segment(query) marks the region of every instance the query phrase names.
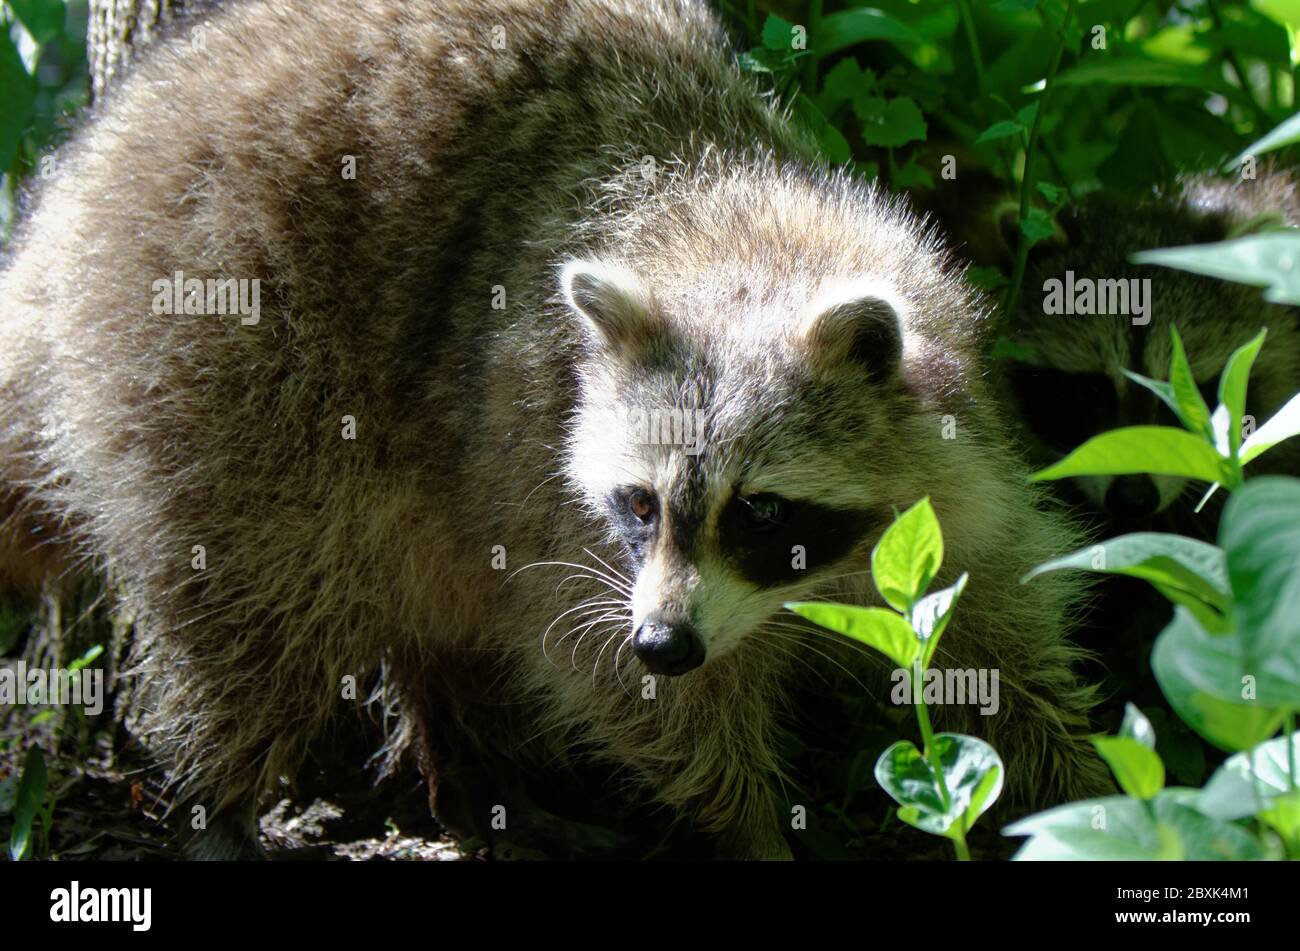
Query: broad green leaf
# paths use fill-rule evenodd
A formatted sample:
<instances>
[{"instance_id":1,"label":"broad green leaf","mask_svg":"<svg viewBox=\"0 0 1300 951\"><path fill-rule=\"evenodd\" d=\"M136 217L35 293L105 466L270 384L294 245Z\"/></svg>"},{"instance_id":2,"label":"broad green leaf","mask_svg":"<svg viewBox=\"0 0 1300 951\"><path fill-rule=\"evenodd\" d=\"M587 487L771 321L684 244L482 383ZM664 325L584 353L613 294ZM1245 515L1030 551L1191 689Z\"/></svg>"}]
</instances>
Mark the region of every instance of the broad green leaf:
<instances>
[{"instance_id":1,"label":"broad green leaf","mask_svg":"<svg viewBox=\"0 0 1300 951\"><path fill-rule=\"evenodd\" d=\"M1135 263L1160 265L1265 288L1264 298L1275 303L1300 305L1300 231L1291 230L1249 235L1222 242L1159 249L1140 252L1129 257Z\"/></svg>"},{"instance_id":2,"label":"broad green leaf","mask_svg":"<svg viewBox=\"0 0 1300 951\"><path fill-rule=\"evenodd\" d=\"M1056 85L1061 87L1078 86L1095 87L1109 85L1156 86L1178 86L1217 92L1237 102L1243 102L1243 97L1240 90L1224 81L1212 65L1201 66L1136 57L1121 59L1111 57L1092 61L1085 60L1083 64L1061 72L1056 78Z\"/></svg>"},{"instance_id":3,"label":"broad green leaf","mask_svg":"<svg viewBox=\"0 0 1300 951\"><path fill-rule=\"evenodd\" d=\"M863 607L822 602L792 602L784 604L787 609L821 626L850 637L879 651L888 657L900 668L910 669L920 651L920 644L911 627L903 617L887 609L876 607Z\"/></svg>"},{"instance_id":4,"label":"broad green leaf","mask_svg":"<svg viewBox=\"0 0 1300 951\"><path fill-rule=\"evenodd\" d=\"M814 100L801 94L796 99L794 105L795 111L814 135L822 152L830 162L837 164L847 162L851 157L850 146L838 129L828 121Z\"/></svg>"},{"instance_id":5,"label":"broad green leaf","mask_svg":"<svg viewBox=\"0 0 1300 951\"><path fill-rule=\"evenodd\" d=\"M1286 737L1276 737L1249 750L1230 756L1214 774L1204 788L1199 808L1208 815L1225 820L1234 820L1252 816L1292 790ZM1300 733L1294 733L1290 739L1291 753L1300 765Z\"/></svg>"},{"instance_id":6,"label":"broad green leaf","mask_svg":"<svg viewBox=\"0 0 1300 951\"><path fill-rule=\"evenodd\" d=\"M923 647L921 662L922 669L928 668L937 648L941 636L952 616L956 604L969 579L968 573L963 572L953 585L925 596L917 601L912 611L912 626Z\"/></svg>"},{"instance_id":7,"label":"broad green leaf","mask_svg":"<svg viewBox=\"0 0 1300 951\"><path fill-rule=\"evenodd\" d=\"M1249 146L1233 159L1232 164L1237 165L1247 156L1258 156L1270 151L1290 145L1300 140L1300 112L1281 123L1268 133Z\"/></svg>"},{"instance_id":8,"label":"broad green leaf","mask_svg":"<svg viewBox=\"0 0 1300 951\"><path fill-rule=\"evenodd\" d=\"M1034 207L1030 209L1026 217L1020 221L1020 230L1029 239L1032 245L1048 238L1055 234L1056 229L1051 217L1044 209Z\"/></svg>"},{"instance_id":9,"label":"broad green leaf","mask_svg":"<svg viewBox=\"0 0 1300 951\"><path fill-rule=\"evenodd\" d=\"M1235 600L1233 615L1235 625L1251 658L1267 658L1275 671L1287 673L1294 684L1300 707L1300 479L1275 476L1252 480L1230 497L1223 513L1220 536Z\"/></svg>"},{"instance_id":10,"label":"broad green leaf","mask_svg":"<svg viewBox=\"0 0 1300 951\"><path fill-rule=\"evenodd\" d=\"M905 49L925 43L925 38L915 30L896 18L889 16L877 9L860 8L828 15L823 17L813 38L819 56L824 57L858 43L884 39Z\"/></svg>"},{"instance_id":11,"label":"broad green leaf","mask_svg":"<svg viewBox=\"0 0 1300 951\"><path fill-rule=\"evenodd\" d=\"M874 107L868 110L856 109L862 121L862 138L870 145L886 147L898 147L913 141L924 140L927 135L927 128L923 115L914 101L907 97L898 97L885 103L882 109L877 112Z\"/></svg>"},{"instance_id":12,"label":"broad green leaf","mask_svg":"<svg viewBox=\"0 0 1300 951\"><path fill-rule=\"evenodd\" d=\"M1171 354L1170 383L1175 400L1175 410L1180 420L1188 430L1213 442L1214 434L1210 424L1210 410L1200 392L1187 360L1184 348L1176 327L1171 326Z\"/></svg>"},{"instance_id":13,"label":"broad green leaf","mask_svg":"<svg viewBox=\"0 0 1300 951\"><path fill-rule=\"evenodd\" d=\"M1031 837L1014 857L1015 861L1072 860L1256 860L1270 857L1251 834L1239 826L1205 815L1196 809L1200 791L1173 788L1160 791L1149 803L1129 797L1112 797L1076 802L1028 817L1003 829L1003 835Z\"/></svg>"},{"instance_id":14,"label":"broad green leaf","mask_svg":"<svg viewBox=\"0 0 1300 951\"><path fill-rule=\"evenodd\" d=\"M1239 451L1242 439L1241 432L1242 420L1245 409L1249 376L1254 362L1267 334L1266 328L1245 344L1232 353L1221 375L1218 390L1219 403L1227 409L1228 416L1224 423L1231 453L1235 455Z\"/></svg>"},{"instance_id":15,"label":"broad green leaf","mask_svg":"<svg viewBox=\"0 0 1300 951\"><path fill-rule=\"evenodd\" d=\"M793 24L779 16L770 13L766 19L762 32L762 42L765 49L776 51L793 51Z\"/></svg>"},{"instance_id":16,"label":"broad green leaf","mask_svg":"<svg viewBox=\"0 0 1300 951\"><path fill-rule=\"evenodd\" d=\"M1143 472L1157 474L1176 475L1213 483L1227 477L1226 464L1212 446L1202 438L1177 428L1161 426L1133 426L1105 432L1090 439L1059 462L1030 476L1033 481L1057 479L1081 475L1117 475Z\"/></svg>"},{"instance_id":17,"label":"broad green leaf","mask_svg":"<svg viewBox=\"0 0 1300 951\"><path fill-rule=\"evenodd\" d=\"M1139 708L1130 702L1125 704L1125 714L1118 736L1131 739L1152 750L1156 749L1156 737L1152 724Z\"/></svg>"},{"instance_id":18,"label":"broad green leaf","mask_svg":"<svg viewBox=\"0 0 1300 951\"><path fill-rule=\"evenodd\" d=\"M1248 656L1243 638L1235 634L1213 634L1205 630L1185 607L1178 606L1174 618L1157 639L1151 657L1152 670L1167 700L1184 722L1212 744L1232 752L1247 749L1271 736L1282 722L1288 709L1300 706L1300 684L1291 683L1286 669L1278 670L1269 660Z\"/></svg>"},{"instance_id":19,"label":"broad green leaf","mask_svg":"<svg viewBox=\"0 0 1300 951\"><path fill-rule=\"evenodd\" d=\"M841 103L868 96L875 83L875 74L869 70L862 70L854 58L842 58L826 74L823 81L820 105L825 109L832 109Z\"/></svg>"},{"instance_id":20,"label":"broad green leaf","mask_svg":"<svg viewBox=\"0 0 1300 951\"><path fill-rule=\"evenodd\" d=\"M20 55L6 30L0 30L0 105L0 166L0 172L8 172L13 166L22 138L31 125L34 116L36 87L34 79L27 71Z\"/></svg>"},{"instance_id":21,"label":"broad green leaf","mask_svg":"<svg viewBox=\"0 0 1300 951\"><path fill-rule=\"evenodd\" d=\"M1092 738L1093 745L1110 767L1122 790L1129 795L1141 799L1150 799L1163 788L1165 776L1163 763L1153 749L1132 738L1122 737L1096 736Z\"/></svg>"},{"instance_id":22,"label":"broad green leaf","mask_svg":"<svg viewBox=\"0 0 1300 951\"><path fill-rule=\"evenodd\" d=\"M910 741L898 741L883 752L877 762L875 775L882 788L900 804L899 818L910 825L933 834L954 837L957 831L967 832L981 814L991 806L1001 792L1004 770L1001 759L992 747L977 738L959 734L939 733L933 739L949 797L948 808L943 806L943 795L931 764Z\"/></svg>"},{"instance_id":23,"label":"broad green leaf","mask_svg":"<svg viewBox=\"0 0 1300 951\"><path fill-rule=\"evenodd\" d=\"M942 564L943 542L939 524L927 496L904 512L886 531L872 552L871 565L874 583L887 603L899 611L907 611L923 594Z\"/></svg>"},{"instance_id":24,"label":"broad green leaf","mask_svg":"<svg viewBox=\"0 0 1300 951\"><path fill-rule=\"evenodd\" d=\"M1165 533L1133 533L1108 540L1038 566L1024 577L1026 582L1044 573L1063 569L1086 570L1137 577L1190 595L1220 610L1227 610L1232 595L1224 552L1216 546L1180 535Z\"/></svg>"},{"instance_id":25,"label":"broad green leaf","mask_svg":"<svg viewBox=\"0 0 1300 951\"><path fill-rule=\"evenodd\" d=\"M32 746L28 749L14 807L10 844L10 857L12 861L19 861L27 857L30 853L33 822L40 811L46 795L48 778L44 760L39 747Z\"/></svg>"},{"instance_id":26,"label":"broad green leaf","mask_svg":"<svg viewBox=\"0 0 1300 951\"><path fill-rule=\"evenodd\" d=\"M8 4L31 36L39 44L44 45L63 33L66 13L66 6L64 0L8 0Z\"/></svg>"},{"instance_id":27,"label":"broad green leaf","mask_svg":"<svg viewBox=\"0 0 1300 951\"><path fill-rule=\"evenodd\" d=\"M1245 439L1241 446L1241 461L1243 465L1251 461L1279 443L1300 433L1300 392L1293 397L1273 416Z\"/></svg>"}]
</instances>

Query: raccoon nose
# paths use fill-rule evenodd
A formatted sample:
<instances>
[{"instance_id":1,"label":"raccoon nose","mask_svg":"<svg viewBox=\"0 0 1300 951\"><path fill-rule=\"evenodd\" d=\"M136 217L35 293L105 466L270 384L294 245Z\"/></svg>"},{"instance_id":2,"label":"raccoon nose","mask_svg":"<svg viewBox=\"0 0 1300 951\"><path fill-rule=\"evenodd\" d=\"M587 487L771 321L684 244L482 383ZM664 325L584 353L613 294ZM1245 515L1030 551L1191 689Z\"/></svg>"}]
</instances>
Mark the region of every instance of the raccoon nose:
<instances>
[{"instance_id":1,"label":"raccoon nose","mask_svg":"<svg viewBox=\"0 0 1300 951\"><path fill-rule=\"evenodd\" d=\"M648 619L635 632L633 643L634 652L652 673L673 676L684 674L702 665L705 655L704 645L696 632L689 625L681 623L674 624L660 620Z\"/></svg>"},{"instance_id":2,"label":"raccoon nose","mask_svg":"<svg viewBox=\"0 0 1300 951\"><path fill-rule=\"evenodd\" d=\"M1105 496L1105 506L1111 514L1124 518L1138 518L1148 516L1155 512L1159 503L1159 494L1153 481L1147 475L1128 475L1117 477L1110 485Z\"/></svg>"}]
</instances>

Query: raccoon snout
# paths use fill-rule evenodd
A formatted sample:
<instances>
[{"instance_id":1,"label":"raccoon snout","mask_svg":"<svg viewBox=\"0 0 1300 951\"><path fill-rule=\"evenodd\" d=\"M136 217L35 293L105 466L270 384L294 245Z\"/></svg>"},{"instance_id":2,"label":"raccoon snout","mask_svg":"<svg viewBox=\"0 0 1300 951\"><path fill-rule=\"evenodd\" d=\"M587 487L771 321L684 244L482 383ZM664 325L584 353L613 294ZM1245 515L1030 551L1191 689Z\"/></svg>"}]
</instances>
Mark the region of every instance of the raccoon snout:
<instances>
[{"instance_id":1,"label":"raccoon snout","mask_svg":"<svg viewBox=\"0 0 1300 951\"><path fill-rule=\"evenodd\" d=\"M671 623L663 620L647 619L635 632L633 646L635 654L652 673L673 676L684 674L700 666L705 659L705 648L702 640L694 629L687 623Z\"/></svg>"},{"instance_id":2,"label":"raccoon snout","mask_svg":"<svg viewBox=\"0 0 1300 951\"><path fill-rule=\"evenodd\" d=\"M1147 475L1128 475L1115 478L1107 489L1105 497L1105 507L1115 517L1135 519L1152 515L1157 511L1160 501L1159 491L1153 481Z\"/></svg>"}]
</instances>

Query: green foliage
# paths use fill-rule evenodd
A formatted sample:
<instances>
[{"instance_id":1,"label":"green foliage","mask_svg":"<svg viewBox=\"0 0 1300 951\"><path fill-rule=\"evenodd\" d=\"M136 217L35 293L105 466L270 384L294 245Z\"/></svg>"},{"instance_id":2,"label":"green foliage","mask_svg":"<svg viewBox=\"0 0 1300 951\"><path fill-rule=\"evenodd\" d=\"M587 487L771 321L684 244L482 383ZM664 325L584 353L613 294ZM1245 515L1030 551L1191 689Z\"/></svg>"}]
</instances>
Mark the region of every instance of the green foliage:
<instances>
[{"instance_id":1,"label":"green foliage","mask_svg":"<svg viewBox=\"0 0 1300 951\"><path fill-rule=\"evenodd\" d=\"M36 841L44 835L47 839L54 806L53 800L47 795L48 776L43 756L39 748L33 745L28 749L21 778L18 784L12 807L13 824L11 832L9 852L12 861L19 861L36 855Z\"/></svg>"},{"instance_id":2,"label":"green foliage","mask_svg":"<svg viewBox=\"0 0 1300 951\"><path fill-rule=\"evenodd\" d=\"M1093 740L1127 797L1070 804L1011 825L1005 833L1030 836L1018 859L1077 858L1249 859L1300 856L1300 771L1297 767L1295 717L1300 703L1300 479L1274 476L1242 483L1242 465L1250 459L1252 440L1271 425L1265 448L1295 433L1288 416L1297 399L1248 439L1238 439L1251 366L1264 342L1263 332L1231 356L1220 378L1219 406L1211 413L1193 382L1181 341L1174 331L1169 382L1134 377L1169 405L1185 428L1146 427L1153 432L1179 436L1142 447L1123 437L1125 430L1101 434L1038 478L1094 471L1109 452L1116 472L1153 471L1199 477L1188 463L1192 443L1214 452L1224 485L1236 489L1224 509L1216 546L1175 535L1149 533L1126 535L1038 566L1025 580L1056 570L1087 570L1128 575L1146 580L1176 605L1174 618L1156 639L1150 664L1166 700L1181 720L1211 744L1235 753L1202 789L1164 789L1165 771L1150 723L1130 704L1120 736Z\"/></svg>"},{"instance_id":3,"label":"green foliage","mask_svg":"<svg viewBox=\"0 0 1300 951\"><path fill-rule=\"evenodd\" d=\"M1057 463L1033 475L1035 480L1051 480L1083 475L1116 475L1142 472L1177 476L1213 483L1212 490L1221 484L1233 488L1242 485L1243 466L1284 440L1300 433L1300 394L1287 403L1277 414L1243 440L1245 396L1250 369L1265 337L1266 330L1233 353L1222 374L1217 408L1211 413L1196 387L1176 328L1171 328L1172 344L1170 379L1167 383L1128 372L1129 377L1155 394L1169 406L1185 429L1165 426L1142 426L1126 427L1096 435Z\"/></svg>"},{"instance_id":4,"label":"green foliage","mask_svg":"<svg viewBox=\"0 0 1300 951\"><path fill-rule=\"evenodd\" d=\"M21 180L34 172L43 153L58 145L66 134L67 120L88 102L89 77L85 48L88 0L8 0L0 3L0 176L4 177L0 195L0 241L7 237L12 224L15 194Z\"/></svg>"},{"instance_id":5,"label":"green foliage","mask_svg":"<svg viewBox=\"0 0 1300 951\"><path fill-rule=\"evenodd\" d=\"M942 563L943 543L939 524L928 498L924 498L898 517L881 538L872 553L872 577L881 596L894 610L819 602L788 603L785 607L805 618L880 651L910 676L912 696L923 741L922 750L909 740L896 741L876 761L874 773L878 783L899 805L898 818L919 829L951 839L959 859L969 859L966 836L973 824L998 798L1004 781L1004 765L994 748L973 736L932 732L922 689L924 675L969 577L964 572L951 587L926 593Z\"/></svg>"}]
</instances>

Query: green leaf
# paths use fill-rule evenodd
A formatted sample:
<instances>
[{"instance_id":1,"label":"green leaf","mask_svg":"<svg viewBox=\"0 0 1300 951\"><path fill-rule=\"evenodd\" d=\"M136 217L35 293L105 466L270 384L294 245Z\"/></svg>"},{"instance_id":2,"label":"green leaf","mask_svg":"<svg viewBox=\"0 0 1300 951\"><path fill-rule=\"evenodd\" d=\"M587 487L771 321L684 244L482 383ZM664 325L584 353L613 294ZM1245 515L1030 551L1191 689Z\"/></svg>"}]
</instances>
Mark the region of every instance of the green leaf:
<instances>
[{"instance_id":1,"label":"green leaf","mask_svg":"<svg viewBox=\"0 0 1300 951\"><path fill-rule=\"evenodd\" d=\"M28 749L13 811L13 824L10 843L10 857L12 861L19 861L29 856L31 848L31 834L34 819L39 813L46 796L48 777L43 757L38 747L34 746Z\"/></svg>"},{"instance_id":2,"label":"green leaf","mask_svg":"<svg viewBox=\"0 0 1300 951\"><path fill-rule=\"evenodd\" d=\"M984 130L975 140L975 144L981 144L986 142L995 141L1024 134L1027 129L1016 120L1001 120L994 123Z\"/></svg>"},{"instance_id":3,"label":"green leaf","mask_svg":"<svg viewBox=\"0 0 1300 951\"><path fill-rule=\"evenodd\" d=\"M1065 189L1047 182L1039 182L1034 186L1044 198L1054 206L1064 201L1068 194Z\"/></svg>"},{"instance_id":4,"label":"green leaf","mask_svg":"<svg viewBox=\"0 0 1300 951\"><path fill-rule=\"evenodd\" d=\"M1295 395L1272 417L1245 439L1241 446L1241 464L1246 464L1281 442L1300 434L1300 394Z\"/></svg>"},{"instance_id":5,"label":"green leaf","mask_svg":"<svg viewBox=\"0 0 1300 951\"><path fill-rule=\"evenodd\" d=\"M876 764L875 775L882 788L900 804L899 818L910 825L936 835L955 837L958 832L964 834L1001 794L1004 770L1001 759L991 746L976 738L960 734L940 733L932 738L949 797L948 807L944 808L942 791L932 765L910 741L898 741L883 752Z\"/></svg>"},{"instance_id":6,"label":"green leaf","mask_svg":"<svg viewBox=\"0 0 1300 951\"><path fill-rule=\"evenodd\" d=\"M1155 426L1136 426L1122 428L1102 433L1090 439L1059 462L1032 475L1032 481L1057 479L1081 475L1117 475L1143 472L1179 476L1211 482L1227 479L1226 462L1205 439L1173 427Z\"/></svg>"},{"instance_id":7,"label":"green leaf","mask_svg":"<svg viewBox=\"0 0 1300 951\"><path fill-rule=\"evenodd\" d=\"M1187 594L1221 611L1227 611L1231 601L1231 591L1224 552L1216 546L1187 537L1165 533L1132 533L1096 544L1038 566L1024 577L1026 582L1044 573L1063 569L1086 570L1138 577L1171 590Z\"/></svg>"},{"instance_id":8,"label":"green leaf","mask_svg":"<svg viewBox=\"0 0 1300 951\"><path fill-rule=\"evenodd\" d=\"M22 138L31 125L34 116L36 85L33 77L28 74L21 57L6 30L0 30L0 102L3 106L0 110L0 173L7 172L13 167Z\"/></svg>"},{"instance_id":9,"label":"green leaf","mask_svg":"<svg viewBox=\"0 0 1300 951\"><path fill-rule=\"evenodd\" d=\"M1214 434L1210 424L1210 410L1200 392L1187 360L1184 348L1176 327L1171 325L1171 356L1170 383L1175 400L1175 410L1180 420L1188 430L1213 442Z\"/></svg>"},{"instance_id":10,"label":"green leaf","mask_svg":"<svg viewBox=\"0 0 1300 951\"><path fill-rule=\"evenodd\" d=\"M1153 749L1132 738L1122 737L1097 736L1092 738L1093 745L1108 764L1124 792L1139 799L1150 799L1163 788L1165 776L1163 763Z\"/></svg>"},{"instance_id":11,"label":"green leaf","mask_svg":"<svg viewBox=\"0 0 1300 951\"><path fill-rule=\"evenodd\" d=\"M1152 750L1156 749L1156 737L1152 724L1139 708L1130 702L1125 704L1125 714L1118 736L1131 739Z\"/></svg>"},{"instance_id":12,"label":"green leaf","mask_svg":"<svg viewBox=\"0 0 1300 951\"><path fill-rule=\"evenodd\" d=\"M1151 656L1151 666L1164 695L1183 721L1209 742L1231 752L1249 748L1275 734L1288 709L1300 706L1300 686L1290 683L1285 669L1279 671L1266 659L1249 656L1245 644L1239 634L1210 634L1186 608L1178 605L1174 618L1158 637Z\"/></svg>"},{"instance_id":13,"label":"green leaf","mask_svg":"<svg viewBox=\"0 0 1300 951\"><path fill-rule=\"evenodd\" d=\"M821 626L850 637L879 651L888 657L900 668L910 669L921 648L916 635L905 619L891 611L877 607L863 607L825 602L789 602L784 605L789 610Z\"/></svg>"},{"instance_id":14,"label":"green leaf","mask_svg":"<svg viewBox=\"0 0 1300 951\"><path fill-rule=\"evenodd\" d=\"M919 108L911 98L899 97L886 102L882 108L876 104L883 101L872 99L855 101L855 110L863 121L862 134L865 141L872 146L895 147L927 138L927 126ZM861 109L857 109L858 101L867 104Z\"/></svg>"},{"instance_id":15,"label":"green leaf","mask_svg":"<svg viewBox=\"0 0 1300 951\"><path fill-rule=\"evenodd\" d=\"M876 9L860 8L824 16L819 23L815 40L818 54L823 57L862 42L885 40L906 49L925 43L925 38L915 30L899 20Z\"/></svg>"},{"instance_id":16,"label":"green leaf","mask_svg":"<svg viewBox=\"0 0 1300 951\"><path fill-rule=\"evenodd\" d=\"M1226 364L1220 378L1218 396L1220 403L1227 408L1229 416L1226 422L1231 453L1236 454L1239 450L1242 438L1241 433L1242 420L1245 409L1249 376L1255 359L1268 333L1266 329L1261 331L1252 340L1235 350Z\"/></svg>"},{"instance_id":17,"label":"green leaf","mask_svg":"<svg viewBox=\"0 0 1300 951\"><path fill-rule=\"evenodd\" d=\"M1286 737L1276 737L1249 750L1230 756L1214 774L1204 788L1199 807L1205 814L1224 820L1234 820L1252 816L1272 805L1275 800L1292 792ZM1290 736L1291 753L1300 764L1300 732Z\"/></svg>"},{"instance_id":18,"label":"green leaf","mask_svg":"<svg viewBox=\"0 0 1300 951\"><path fill-rule=\"evenodd\" d=\"M1219 93L1237 102L1244 101L1241 91L1224 81L1213 66L1202 66L1137 57L1122 59L1107 57L1084 62L1059 74L1055 80L1057 87L1083 86L1092 87L1110 85L1139 86L1178 86Z\"/></svg>"},{"instance_id":19,"label":"green leaf","mask_svg":"<svg viewBox=\"0 0 1300 951\"><path fill-rule=\"evenodd\" d=\"M816 103L807 96L801 95L795 99L795 110L814 135L822 152L830 162L837 164L847 162L851 157L851 150L848 142L839 131L826 118Z\"/></svg>"},{"instance_id":20,"label":"green leaf","mask_svg":"<svg viewBox=\"0 0 1300 951\"><path fill-rule=\"evenodd\" d=\"M929 667L942 634L951 619L955 606L969 579L968 573L963 572L952 586L927 595L918 600L912 610L912 627L923 646L921 665L923 670Z\"/></svg>"},{"instance_id":21,"label":"green leaf","mask_svg":"<svg viewBox=\"0 0 1300 951\"><path fill-rule=\"evenodd\" d=\"M8 4L31 36L38 44L44 45L63 33L66 7L63 0L8 0Z\"/></svg>"},{"instance_id":22,"label":"green leaf","mask_svg":"<svg viewBox=\"0 0 1300 951\"><path fill-rule=\"evenodd\" d=\"M779 16L769 13L762 29L762 41L764 48L773 51L793 51L793 24Z\"/></svg>"},{"instance_id":23,"label":"green leaf","mask_svg":"<svg viewBox=\"0 0 1300 951\"><path fill-rule=\"evenodd\" d=\"M899 611L907 611L925 591L942 564L943 544L940 527L929 500L926 496L902 514L886 531L872 552L871 566L874 583L887 603Z\"/></svg>"},{"instance_id":24,"label":"green leaf","mask_svg":"<svg viewBox=\"0 0 1300 951\"><path fill-rule=\"evenodd\" d=\"M1240 827L1205 815L1196 809L1199 793L1192 789L1163 789L1149 803L1133 798L1116 796L1072 803L1028 817L1003 829L1003 835L1032 837L1013 858L1017 861L1070 860L1256 860L1270 857L1252 835Z\"/></svg>"},{"instance_id":25,"label":"green leaf","mask_svg":"<svg viewBox=\"0 0 1300 951\"><path fill-rule=\"evenodd\" d=\"M867 97L875 83L875 74L869 70L863 71L854 58L845 58L838 61L826 74L823 81L821 106L825 109L831 109L843 102L848 102L860 97Z\"/></svg>"},{"instance_id":26,"label":"green leaf","mask_svg":"<svg viewBox=\"0 0 1300 951\"><path fill-rule=\"evenodd\" d=\"M1297 113L1277 126L1264 136L1249 146L1233 159L1231 164L1238 165L1247 156L1257 156L1273 150L1293 144L1300 140L1300 113Z\"/></svg>"},{"instance_id":27,"label":"green leaf","mask_svg":"<svg viewBox=\"0 0 1300 951\"><path fill-rule=\"evenodd\" d=\"M1020 229L1025 236L1030 239L1031 245L1048 238L1055 234L1055 225L1051 217L1044 209L1034 207L1030 209L1026 218L1020 220Z\"/></svg>"},{"instance_id":28,"label":"green leaf","mask_svg":"<svg viewBox=\"0 0 1300 951\"><path fill-rule=\"evenodd\" d=\"M1275 670L1289 672L1300 705L1300 478L1268 477L1252 480L1231 496L1223 512L1220 537L1235 598L1234 621L1250 658L1269 660Z\"/></svg>"},{"instance_id":29,"label":"green leaf","mask_svg":"<svg viewBox=\"0 0 1300 951\"><path fill-rule=\"evenodd\" d=\"M1274 303L1300 304L1300 233L1293 229L1245 236L1222 242L1143 251L1129 257L1135 263L1160 265L1265 288L1264 298Z\"/></svg>"}]
</instances>

